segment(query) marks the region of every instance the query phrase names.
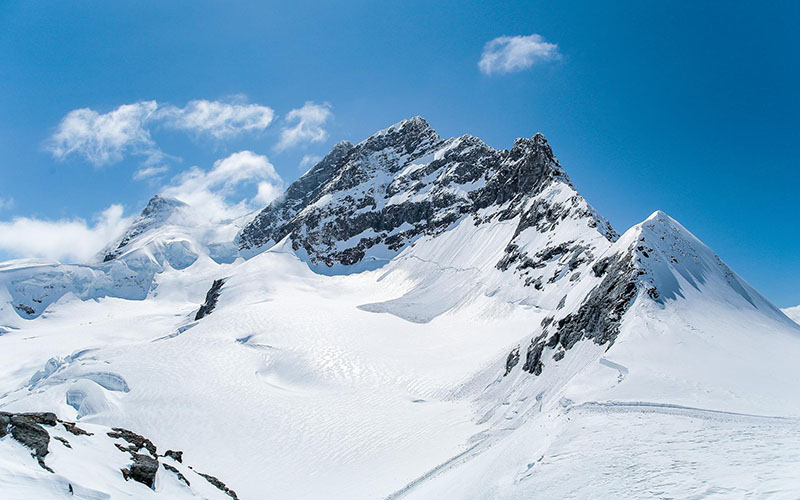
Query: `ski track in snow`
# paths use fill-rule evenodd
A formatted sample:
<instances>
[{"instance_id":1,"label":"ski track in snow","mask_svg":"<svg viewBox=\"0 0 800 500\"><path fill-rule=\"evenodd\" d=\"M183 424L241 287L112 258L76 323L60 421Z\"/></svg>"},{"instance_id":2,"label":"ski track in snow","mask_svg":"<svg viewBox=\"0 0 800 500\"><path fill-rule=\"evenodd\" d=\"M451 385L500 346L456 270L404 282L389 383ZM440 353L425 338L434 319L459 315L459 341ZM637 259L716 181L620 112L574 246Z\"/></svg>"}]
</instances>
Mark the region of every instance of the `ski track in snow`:
<instances>
[{"instance_id":1,"label":"ski track in snow","mask_svg":"<svg viewBox=\"0 0 800 500\"><path fill-rule=\"evenodd\" d=\"M567 413L585 411L626 413L630 412L647 413L658 413L663 414L722 421L751 422L755 424L780 424L800 426L800 418L794 417L761 415L690 407L675 404L644 402L619 402L615 401L603 402L591 401L568 407Z\"/></svg>"}]
</instances>

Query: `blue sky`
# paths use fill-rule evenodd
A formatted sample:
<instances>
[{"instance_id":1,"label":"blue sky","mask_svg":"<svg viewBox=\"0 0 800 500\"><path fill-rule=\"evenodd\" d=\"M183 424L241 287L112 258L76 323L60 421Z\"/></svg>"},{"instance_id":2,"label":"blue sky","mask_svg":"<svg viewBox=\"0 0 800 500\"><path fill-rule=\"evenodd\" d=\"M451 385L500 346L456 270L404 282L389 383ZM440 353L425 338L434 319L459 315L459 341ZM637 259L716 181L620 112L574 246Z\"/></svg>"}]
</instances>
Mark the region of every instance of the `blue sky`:
<instances>
[{"instance_id":1,"label":"blue sky","mask_svg":"<svg viewBox=\"0 0 800 500\"><path fill-rule=\"evenodd\" d=\"M67 226L68 241L79 239L86 229L99 239L138 211L153 193L198 185L230 203L256 204L303 173L305 165L341 139L357 141L402 118L422 114L443 137L473 133L495 147L510 147L515 137L544 133L581 193L621 231L661 208L703 240L748 281L780 306L800 304L800 226L798 222L800 81L800 3L690 2L523 2L297 2L0 2L0 236L7 241L23 239L19 217L52 235ZM61 122L74 110L90 108L88 123L129 103L134 127L121 144L76 143L75 131ZM485 44L502 37L520 37L522 56L479 68ZM25 253L55 254L65 243L32 241L0 245L0 258ZM214 181L214 163L254 177L232 185ZM516 42L501 38L500 49ZM247 149L253 156L230 156Z\"/></svg>"}]
</instances>

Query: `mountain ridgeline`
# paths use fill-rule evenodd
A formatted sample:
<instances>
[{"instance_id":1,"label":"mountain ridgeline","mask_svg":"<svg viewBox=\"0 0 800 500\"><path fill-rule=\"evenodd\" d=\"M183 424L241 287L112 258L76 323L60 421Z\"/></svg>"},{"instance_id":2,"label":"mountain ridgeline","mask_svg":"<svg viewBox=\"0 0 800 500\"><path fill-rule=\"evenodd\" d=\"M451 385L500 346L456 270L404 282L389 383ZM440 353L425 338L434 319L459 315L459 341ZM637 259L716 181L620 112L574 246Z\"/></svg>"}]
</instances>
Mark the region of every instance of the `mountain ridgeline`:
<instances>
[{"instance_id":1,"label":"mountain ridgeline","mask_svg":"<svg viewBox=\"0 0 800 500\"><path fill-rule=\"evenodd\" d=\"M565 204L555 204L535 198L555 183L571 184L543 135L537 134L529 139L518 139L510 150L497 150L470 135L444 140L420 117L413 117L382 131L354 146L343 141L305 175L291 185L282 199L265 208L239 233L238 244L243 254L252 253L290 237L294 250L306 253L312 264L352 266L364 261L386 260L421 236L439 234L467 215L474 216L475 225L519 218L518 233L528 226L551 227L564 217L584 218L588 227L597 228L610 242L617 236L606 221L597 215L577 193ZM502 265L508 267L526 257L511 243L508 249L510 256Z\"/></svg>"}]
</instances>

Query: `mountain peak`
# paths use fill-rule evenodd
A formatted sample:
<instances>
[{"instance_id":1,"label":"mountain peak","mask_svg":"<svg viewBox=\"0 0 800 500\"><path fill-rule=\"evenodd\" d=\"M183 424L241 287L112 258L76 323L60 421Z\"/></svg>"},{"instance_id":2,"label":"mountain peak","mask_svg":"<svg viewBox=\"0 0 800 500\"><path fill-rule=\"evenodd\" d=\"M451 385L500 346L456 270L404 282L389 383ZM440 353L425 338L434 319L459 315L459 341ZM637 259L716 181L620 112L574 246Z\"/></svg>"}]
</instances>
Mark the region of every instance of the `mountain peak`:
<instances>
[{"instance_id":1,"label":"mountain peak","mask_svg":"<svg viewBox=\"0 0 800 500\"><path fill-rule=\"evenodd\" d=\"M177 208L188 206L186 203L175 198L170 197L158 194L157 194L151 198L140 214L140 217L144 217L149 218L161 214L170 213Z\"/></svg>"},{"instance_id":2,"label":"mountain peak","mask_svg":"<svg viewBox=\"0 0 800 500\"><path fill-rule=\"evenodd\" d=\"M356 146L369 151L378 151L393 148L396 152L410 154L421 149L430 147L441 142L441 138L425 119L419 116L414 116L394 124L387 128L377 132L360 143Z\"/></svg>"},{"instance_id":3,"label":"mountain peak","mask_svg":"<svg viewBox=\"0 0 800 500\"><path fill-rule=\"evenodd\" d=\"M394 127L399 128L407 127L424 128L431 128L429 124L426 119L419 115L416 115L409 118L404 119L388 128Z\"/></svg>"},{"instance_id":4,"label":"mountain peak","mask_svg":"<svg viewBox=\"0 0 800 500\"><path fill-rule=\"evenodd\" d=\"M529 154L535 151L539 151L545 154L546 156L554 158L552 150L547 140L543 134L539 132L529 138L525 137L517 138L512 147L512 154Z\"/></svg>"},{"instance_id":5,"label":"mountain peak","mask_svg":"<svg viewBox=\"0 0 800 500\"><path fill-rule=\"evenodd\" d=\"M686 298L691 295L701 297L709 287L732 303L740 302L740 307L750 306L772 316L781 316L776 307L763 297L732 270L714 251L676 220L661 210L656 210L645 220L626 231L616 244L618 253L631 256L641 282L649 295L660 302L671 299Z\"/></svg>"},{"instance_id":6,"label":"mountain peak","mask_svg":"<svg viewBox=\"0 0 800 500\"><path fill-rule=\"evenodd\" d=\"M101 252L103 262L107 262L115 259L124 252L126 248L134 239L148 231L164 224L179 210L189 206L184 202L174 198L157 194L150 199L140 214L131 224L119 240L113 243Z\"/></svg>"},{"instance_id":7,"label":"mountain peak","mask_svg":"<svg viewBox=\"0 0 800 500\"><path fill-rule=\"evenodd\" d=\"M341 140L334 145L332 149L328 154L329 155L334 152L336 151L340 151L352 149L354 146L350 141L346 140Z\"/></svg>"},{"instance_id":8,"label":"mountain peak","mask_svg":"<svg viewBox=\"0 0 800 500\"><path fill-rule=\"evenodd\" d=\"M645 222L653 220L660 221L671 221L677 223L677 221L662 210L656 210L649 216L645 220Z\"/></svg>"}]
</instances>

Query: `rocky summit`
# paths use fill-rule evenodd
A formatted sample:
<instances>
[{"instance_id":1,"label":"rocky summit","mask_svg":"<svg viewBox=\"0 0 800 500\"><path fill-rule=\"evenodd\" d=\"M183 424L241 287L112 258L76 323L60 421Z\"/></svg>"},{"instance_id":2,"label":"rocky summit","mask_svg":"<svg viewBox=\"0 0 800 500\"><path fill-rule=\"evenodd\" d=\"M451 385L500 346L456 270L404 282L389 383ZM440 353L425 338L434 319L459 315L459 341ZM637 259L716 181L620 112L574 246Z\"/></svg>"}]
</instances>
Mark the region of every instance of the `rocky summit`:
<instances>
[{"instance_id":1,"label":"rocky summit","mask_svg":"<svg viewBox=\"0 0 800 500\"><path fill-rule=\"evenodd\" d=\"M248 253L274 244L289 236L294 250L304 252L312 263L329 267L387 260L423 235L436 235L469 216L476 225L519 218L517 233L530 226L553 227L564 218L584 219L587 227L594 228L611 241L617 236L607 222L596 214L577 193L564 203L553 202L543 193L573 188L543 135L537 134L529 139L518 139L510 150L495 150L477 138L468 135L443 141L422 117L414 117L383 130L356 145L340 143L319 163L289 187L285 197L262 210L241 232L238 238L240 249ZM511 241L508 250L509 256L503 267L519 260L520 266L530 265L529 256ZM573 254L577 260L581 251L564 248L561 252Z\"/></svg>"}]
</instances>

